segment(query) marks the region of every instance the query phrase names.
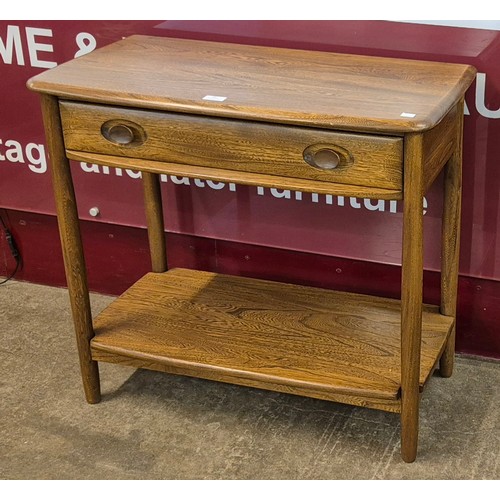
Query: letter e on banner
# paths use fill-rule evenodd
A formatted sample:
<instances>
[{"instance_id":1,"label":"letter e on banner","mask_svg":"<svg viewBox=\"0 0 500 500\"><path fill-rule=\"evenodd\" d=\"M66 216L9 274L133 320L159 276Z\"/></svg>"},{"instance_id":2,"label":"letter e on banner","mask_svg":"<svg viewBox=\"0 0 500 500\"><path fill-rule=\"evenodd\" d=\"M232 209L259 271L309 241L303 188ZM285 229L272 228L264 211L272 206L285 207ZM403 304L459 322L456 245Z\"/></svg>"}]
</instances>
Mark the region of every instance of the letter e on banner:
<instances>
[{"instance_id":1,"label":"letter e on banner","mask_svg":"<svg viewBox=\"0 0 500 500\"><path fill-rule=\"evenodd\" d=\"M53 52L53 46L49 44L40 43L35 40L35 36L42 37L52 37L52 30L50 29L26 27L26 38L29 52L30 62L33 67L44 68L53 68L58 64L53 61L43 61L38 58L38 52Z\"/></svg>"}]
</instances>

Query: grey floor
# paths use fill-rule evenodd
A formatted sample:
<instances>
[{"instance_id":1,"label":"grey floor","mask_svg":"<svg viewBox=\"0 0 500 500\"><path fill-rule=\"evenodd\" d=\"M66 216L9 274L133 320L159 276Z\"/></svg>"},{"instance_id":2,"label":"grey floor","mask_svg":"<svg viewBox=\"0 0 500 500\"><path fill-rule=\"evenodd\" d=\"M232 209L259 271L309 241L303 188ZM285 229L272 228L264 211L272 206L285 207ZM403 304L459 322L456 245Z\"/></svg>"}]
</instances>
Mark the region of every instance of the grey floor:
<instances>
[{"instance_id":1,"label":"grey floor","mask_svg":"<svg viewBox=\"0 0 500 500\"><path fill-rule=\"evenodd\" d=\"M105 364L101 364L103 400L99 405L88 405L83 397L66 290L17 282L0 286L0 478L7 479L418 479L500 479L500 363L459 358L453 378L445 379L434 376L422 400L419 456L414 464L405 464L400 460L398 415L293 396ZM107 305L112 298L94 294L91 302L95 313Z\"/></svg>"}]
</instances>

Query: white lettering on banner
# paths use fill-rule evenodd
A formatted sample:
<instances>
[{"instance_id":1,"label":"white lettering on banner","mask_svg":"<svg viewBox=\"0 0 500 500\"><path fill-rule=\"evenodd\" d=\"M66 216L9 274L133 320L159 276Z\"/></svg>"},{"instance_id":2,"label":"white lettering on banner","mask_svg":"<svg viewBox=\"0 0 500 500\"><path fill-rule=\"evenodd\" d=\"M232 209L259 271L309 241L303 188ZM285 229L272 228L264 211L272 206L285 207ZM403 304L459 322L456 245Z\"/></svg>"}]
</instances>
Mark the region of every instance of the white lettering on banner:
<instances>
[{"instance_id":1,"label":"white lettering on banner","mask_svg":"<svg viewBox=\"0 0 500 500\"><path fill-rule=\"evenodd\" d=\"M384 211L385 207L385 203L384 200L378 200L364 199L364 207L370 211Z\"/></svg>"},{"instance_id":2,"label":"white lettering on banner","mask_svg":"<svg viewBox=\"0 0 500 500\"><path fill-rule=\"evenodd\" d=\"M397 200L383 200L361 199L354 197L350 197L348 206L355 209L365 209L369 211L388 212L394 214L398 211ZM323 195L316 193L310 193L310 201L313 203L319 203L322 199L326 205L333 205L336 198L336 205L340 207L346 206L346 200L344 196L334 196L329 194ZM281 199L292 199L292 194L290 190L282 190L270 187L269 192L274 198ZM293 197L297 201L303 201L303 192L295 191ZM266 193L266 188L259 186L257 188L257 194L263 197ZM428 202L424 196L423 201L423 214L427 214Z\"/></svg>"},{"instance_id":3,"label":"white lettering on banner","mask_svg":"<svg viewBox=\"0 0 500 500\"><path fill-rule=\"evenodd\" d=\"M331 195L325 195L325 203L329 205L333 204L333 196ZM311 196L311 200L314 204L319 202L319 195L316 193L312 193ZM303 200L302 199L302 193L300 192L296 192L296 200L297 199ZM342 205L339 200L338 204L339 206L343 206L343 201ZM343 197L339 196L338 195L338 199L342 198L342 201ZM297 195L300 194L300 199Z\"/></svg>"},{"instance_id":4,"label":"white lettering on banner","mask_svg":"<svg viewBox=\"0 0 500 500\"><path fill-rule=\"evenodd\" d=\"M211 188L215 190L219 190L224 188L225 187L225 183L221 182L215 182L210 180L206 180L206 184Z\"/></svg>"},{"instance_id":5,"label":"white lettering on banner","mask_svg":"<svg viewBox=\"0 0 500 500\"><path fill-rule=\"evenodd\" d=\"M270 191L273 197L278 198L290 199L291 197L291 191L289 190L285 190L273 188L271 188Z\"/></svg>"},{"instance_id":6,"label":"white lettering on banner","mask_svg":"<svg viewBox=\"0 0 500 500\"><path fill-rule=\"evenodd\" d=\"M49 44L40 43L35 40L35 36L44 37L52 37L52 29L36 28L26 27L26 36L28 45L28 49L30 57L31 66L42 68L50 68L55 67L58 63L51 61L46 61L38 59L38 52L53 52L53 46Z\"/></svg>"},{"instance_id":7,"label":"white lettering on banner","mask_svg":"<svg viewBox=\"0 0 500 500\"><path fill-rule=\"evenodd\" d=\"M196 187L204 188L207 186L214 190L220 190L226 188L226 183L222 182L216 182L211 180L191 179L187 177L181 177L172 175L168 176L161 173L160 178L161 182L168 182L169 180L175 184L180 185L185 185L190 186L192 180ZM110 174L110 167L106 166L100 166L96 164L89 164L85 162L80 162L80 165L83 171L87 173L94 173L108 175ZM132 179L141 178L141 172L128 169L124 170ZM115 176L123 177L123 169L114 167ZM232 183L227 184L229 191L236 192L236 184ZM300 195L296 195L296 199L300 199Z\"/></svg>"},{"instance_id":8,"label":"white lettering on banner","mask_svg":"<svg viewBox=\"0 0 500 500\"><path fill-rule=\"evenodd\" d=\"M270 188L270 192L273 197L278 198L287 199L291 199L292 197L292 191L275 188ZM302 192L298 191L293 191L293 195L295 199L295 200L300 201L302 200ZM265 191L259 191L258 189L258 194L263 195Z\"/></svg>"},{"instance_id":9,"label":"white lettering on banner","mask_svg":"<svg viewBox=\"0 0 500 500\"><path fill-rule=\"evenodd\" d=\"M28 143L25 150L28 161L28 166L30 170L36 173L45 173L47 170L47 164L44 145L31 143ZM36 156L34 156L33 152L36 152Z\"/></svg>"},{"instance_id":10,"label":"white lettering on banner","mask_svg":"<svg viewBox=\"0 0 500 500\"><path fill-rule=\"evenodd\" d=\"M136 171L128 169L125 169L125 171L129 177L133 178L134 179L138 179L142 178L142 174L140 171Z\"/></svg>"},{"instance_id":11,"label":"white lettering on banner","mask_svg":"<svg viewBox=\"0 0 500 500\"><path fill-rule=\"evenodd\" d=\"M486 73L477 73L476 80L476 107L478 111L482 116L492 119L496 119L500 118L500 108L494 111L491 110L486 107Z\"/></svg>"},{"instance_id":12,"label":"white lettering on banner","mask_svg":"<svg viewBox=\"0 0 500 500\"><path fill-rule=\"evenodd\" d=\"M25 147L19 142L10 138L4 142L0 138L0 161L7 161L13 163L20 163L25 164L27 159L28 168L35 173L45 173L47 170L47 161L45 152L45 148L43 144L28 143Z\"/></svg>"},{"instance_id":13,"label":"white lettering on banner","mask_svg":"<svg viewBox=\"0 0 500 500\"><path fill-rule=\"evenodd\" d=\"M189 178L186 177L170 176L171 181L175 184L180 185L190 185Z\"/></svg>"},{"instance_id":14,"label":"white lettering on banner","mask_svg":"<svg viewBox=\"0 0 500 500\"><path fill-rule=\"evenodd\" d=\"M89 173L100 173L99 166L96 164L89 164L84 162L80 162L80 165L83 171ZM116 175L121 175L121 173L119 174Z\"/></svg>"},{"instance_id":15,"label":"white lettering on banner","mask_svg":"<svg viewBox=\"0 0 500 500\"><path fill-rule=\"evenodd\" d=\"M10 149L6 150L5 156L7 160L13 163L17 162L24 163L23 151L20 143L14 140L7 140L4 145Z\"/></svg>"},{"instance_id":16,"label":"white lettering on banner","mask_svg":"<svg viewBox=\"0 0 500 500\"><path fill-rule=\"evenodd\" d=\"M52 68L57 66L57 62L48 60L45 53L54 53L54 46L50 43L42 43L41 38L53 38L53 34L52 29L36 27L25 27L24 31L24 35L29 56L30 66L38 68ZM25 66L25 58L22 40L23 36L20 27L15 25L8 25L6 31L5 35L0 34L0 56L4 64L13 64L14 54L17 65L21 66ZM98 46L95 37L91 34L86 32L82 32L77 34L75 41L78 49L74 56L75 58L90 53Z\"/></svg>"},{"instance_id":17,"label":"white lettering on banner","mask_svg":"<svg viewBox=\"0 0 500 500\"><path fill-rule=\"evenodd\" d=\"M35 37L52 37L52 30L43 28L26 27L25 32L26 44L28 48L30 63L32 67L45 68L52 68L58 64L53 61L49 61L40 59L39 52L53 52L53 45L46 43L40 43ZM5 37L5 43L0 36L0 56L5 64L13 64L13 53L15 52L17 65L25 66L25 61L20 29L19 26L12 25L8 25Z\"/></svg>"},{"instance_id":18,"label":"white lettering on banner","mask_svg":"<svg viewBox=\"0 0 500 500\"><path fill-rule=\"evenodd\" d=\"M95 37L89 33L82 32L77 35L75 40L79 49L74 56L76 58L91 52L96 48L97 44Z\"/></svg>"},{"instance_id":19,"label":"white lettering on banner","mask_svg":"<svg viewBox=\"0 0 500 500\"><path fill-rule=\"evenodd\" d=\"M18 26L7 25L7 32L5 38L5 43L0 36L0 55L2 59L5 64L12 64L13 49L15 51L17 64L24 66L24 58L22 45L21 40L20 30Z\"/></svg>"},{"instance_id":20,"label":"white lettering on banner","mask_svg":"<svg viewBox=\"0 0 500 500\"><path fill-rule=\"evenodd\" d=\"M44 144L29 143L24 146L18 141L10 138L4 142L0 138L0 162L6 162L27 164L29 170L40 175L47 171L47 161ZM322 195L315 193L305 194L309 195L304 198L304 193L300 191L285 190L277 188L265 188L261 186L256 186L257 194L262 196L269 192L273 198L300 201L306 200L316 204L322 202L328 205L334 205L334 199L337 206L343 207L347 204L344 196ZM213 190L219 191L227 187L229 191L234 192L238 189L236 184L197 179L191 179L186 177L170 176L161 174L161 181L166 182L170 181L177 185L185 185L190 186L192 182L196 187L203 188L208 187ZM377 211L382 212L397 213L397 200L388 201L382 200L360 199L350 196L348 205L356 210L362 208L371 212ZM80 166L83 172L110 175L113 169L116 176L123 177L123 169L81 162ZM128 169L124 169L127 175L133 179L141 179L141 172ZM423 213L426 214L428 206L427 198L423 198Z\"/></svg>"},{"instance_id":21,"label":"white lettering on banner","mask_svg":"<svg viewBox=\"0 0 500 500\"><path fill-rule=\"evenodd\" d=\"M110 167L102 165L100 166L96 164L89 164L85 162L80 162L80 165L83 171L87 173L94 173L108 175L110 174ZM142 177L141 172L128 169L125 169L125 171L129 177L134 178L132 179L137 179ZM116 176L123 177L123 170L120 168L114 168Z\"/></svg>"}]
</instances>

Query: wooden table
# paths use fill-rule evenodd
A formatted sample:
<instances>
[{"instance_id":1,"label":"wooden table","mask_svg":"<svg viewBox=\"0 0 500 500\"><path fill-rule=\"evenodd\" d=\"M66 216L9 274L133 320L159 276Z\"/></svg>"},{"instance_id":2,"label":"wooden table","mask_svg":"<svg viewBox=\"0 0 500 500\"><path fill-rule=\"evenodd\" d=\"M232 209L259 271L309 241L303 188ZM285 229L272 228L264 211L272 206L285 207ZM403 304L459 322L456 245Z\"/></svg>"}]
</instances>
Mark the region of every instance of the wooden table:
<instances>
[{"instance_id":1,"label":"wooden table","mask_svg":"<svg viewBox=\"0 0 500 500\"><path fill-rule=\"evenodd\" d=\"M476 73L472 66L140 36L132 36L34 77L27 86L41 94L60 231L85 393L89 403L100 401L98 362L103 361L256 387L401 413L402 458L411 463L417 454L419 396L438 363L442 376L449 377L453 368L460 220L463 98ZM159 174L168 174L253 185L373 199L404 200L401 301L185 269L167 269ZM141 170L153 270L142 278L92 321L76 203L68 159ZM422 305L423 243L423 196L443 168L445 177L442 240L441 307Z\"/></svg>"}]
</instances>

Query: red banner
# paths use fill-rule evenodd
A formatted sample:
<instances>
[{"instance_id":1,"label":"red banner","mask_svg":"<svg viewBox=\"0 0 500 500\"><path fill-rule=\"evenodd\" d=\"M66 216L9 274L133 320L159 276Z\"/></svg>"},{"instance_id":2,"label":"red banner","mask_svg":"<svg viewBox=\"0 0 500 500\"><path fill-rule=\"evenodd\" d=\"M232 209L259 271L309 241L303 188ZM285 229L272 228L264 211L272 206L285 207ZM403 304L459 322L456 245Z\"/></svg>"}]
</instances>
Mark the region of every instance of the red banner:
<instances>
[{"instance_id":1,"label":"red banner","mask_svg":"<svg viewBox=\"0 0 500 500\"><path fill-rule=\"evenodd\" d=\"M48 68L134 33L228 41L235 42L472 64L479 70L478 77L466 97L461 274L500 280L499 204L498 197L500 177L497 172L497 159L500 155L500 69L497 63L500 53L500 31L478 27L457 27L374 21L221 21L217 22L145 21L42 21L5 22L0 23L1 112L0 129L0 207L45 214L54 214L50 180L38 98L24 87L28 78ZM380 201L292 192L276 188L247 187L202 180L163 176L166 230L178 233L383 263L399 263L401 249L401 206L399 202ZM73 166L80 214L83 219L130 226L144 226L141 189L135 172L76 162ZM439 269L440 241L441 185L439 181L426 196L425 235L427 244L425 260L427 269Z\"/></svg>"}]
</instances>

